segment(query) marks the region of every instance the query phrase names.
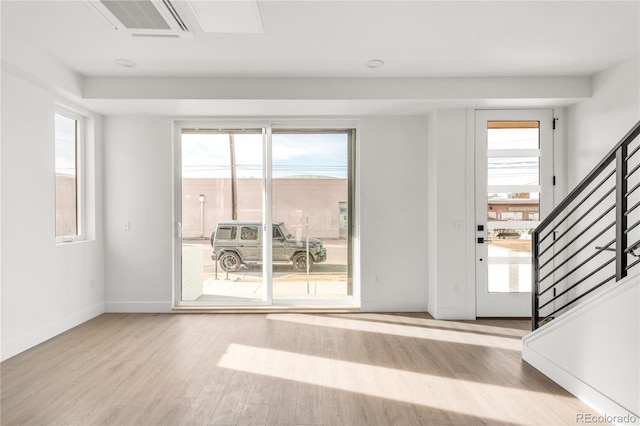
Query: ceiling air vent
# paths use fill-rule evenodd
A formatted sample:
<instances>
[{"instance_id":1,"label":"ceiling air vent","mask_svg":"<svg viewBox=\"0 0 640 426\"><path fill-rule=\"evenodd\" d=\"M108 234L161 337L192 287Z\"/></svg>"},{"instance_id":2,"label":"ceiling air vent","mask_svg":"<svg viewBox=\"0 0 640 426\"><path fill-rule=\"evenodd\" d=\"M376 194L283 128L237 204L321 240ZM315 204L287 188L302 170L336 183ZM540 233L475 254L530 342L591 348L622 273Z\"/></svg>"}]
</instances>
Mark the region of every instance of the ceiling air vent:
<instances>
[{"instance_id":1,"label":"ceiling air vent","mask_svg":"<svg viewBox=\"0 0 640 426\"><path fill-rule=\"evenodd\" d=\"M90 0L89 3L118 30L127 32L134 36L149 36L180 37L189 34L189 29L170 0L102 0L98 1Z\"/></svg>"}]
</instances>

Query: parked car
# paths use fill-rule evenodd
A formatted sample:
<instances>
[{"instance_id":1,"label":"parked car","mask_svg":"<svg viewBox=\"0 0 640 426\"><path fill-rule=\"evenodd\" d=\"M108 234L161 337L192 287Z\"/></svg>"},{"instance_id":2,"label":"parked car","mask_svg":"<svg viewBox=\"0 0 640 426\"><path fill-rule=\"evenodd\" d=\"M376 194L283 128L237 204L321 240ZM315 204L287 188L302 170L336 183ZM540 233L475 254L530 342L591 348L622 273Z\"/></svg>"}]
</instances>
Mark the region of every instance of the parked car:
<instances>
[{"instance_id":1,"label":"parked car","mask_svg":"<svg viewBox=\"0 0 640 426\"><path fill-rule=\"evenodd\" d=\"M253 221L226 221L218 223L216 230L211 235L211 244L213 248L212 260L219 262L220 266L224 271L231 272L237 271L244 265L262 264L262 223ZM283 222L273 222L272 227L272 257L273 263L291 263L296 270L302 272L307 270L307 239L296 239L286 228ZM326 251L321 240L310 237L308 241L309 265L310 270L314 263L321 263L326 261Z\"/></svg>"}]
</instances>

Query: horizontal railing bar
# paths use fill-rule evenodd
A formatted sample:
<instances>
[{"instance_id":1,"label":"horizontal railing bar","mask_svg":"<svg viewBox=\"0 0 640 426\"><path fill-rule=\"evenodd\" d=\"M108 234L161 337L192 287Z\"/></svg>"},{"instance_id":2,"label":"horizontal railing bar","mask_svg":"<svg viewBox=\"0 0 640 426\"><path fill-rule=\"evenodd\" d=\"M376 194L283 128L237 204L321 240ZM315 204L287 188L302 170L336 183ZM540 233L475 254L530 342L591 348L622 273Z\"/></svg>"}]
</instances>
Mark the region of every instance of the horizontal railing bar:
<instances>
[{"instance_id":1,"label":"horizontal railing bar","mask_svg":"<svg viewBox=\"0 0 640 426\"><path fill-rule=\"evenodd\" d=\"M640 248L640 240L639 240L632 244L629 244L626 249L625 252L630 252L638 248Z\"/></svg>"},{"instance_id":2,"label":"horizontal railing bar","mask_svg":"<svg viewBox=\"0 0 640 426\"><path fill-rule=\"evenodd\" d=\"M633 224L633 225L628 226L624 233L627 234L634 229L639 225L640 225L640 221L638 221Z\"/></svg>"},{"instance_id":3,"label":"horizontal railing bar","mask_svg":"<svg viewBox=\"0 0 640 426\"><path fill-rule=\"evenodd\" d=\"M561 212L565 210L595 179L595 177L601 173L614 161L617 150L623 145L627 145L640 134L640 120L634 126L594 168L569 194L542 222L539 226L538 229L542 230L552 224L555 219L559 216Z\"/></svg>"},{"instance_id":4,"label":"horizontal railing bar","mask_svg":"<svg viewBox=\"0 0 640 426\"><path fill-rule=\"evenodd\" d=\"M615 239L614 239L601 249L597 251L575 267L563 276L557 280L549 287L544 290L539 292L540 296L544 294L548 291L553 288L558 284L588 263L597 256L606 250L606 248L610 246L615 243ZM607 265L608 264L604 264L603 267Z\"/></svg>"},{"instance_id":5,"label":"horizontal railing bar","mask_svg":"<svg viewBox=\"0 0 640 426\"><path fill-rule=\"evenodd\" d=\"M631 158L632 158L634 154L636 154L639 150L640 152L640 144L635 148L626 156L625 161L627 161Z\"/></svg>"},{"instance_id":6,"label":"horizontal railing bar","mask_svg":"<svg viewBox=\"0 0 640 426\"><path fill-rule=\"evenodd\" d=\"M570 256L558 265L544 277L539 279L539 283L541 283L549 276L554 273L554 272L580 253L588 246L592 244L592 243L615 225L615 221L614 221L581 247L575 250L574 254ZM539 267L540 272L544 267ZM595 248L598 249L598 247Z\"/></svg>"},{"instance_id":7,"label":"horizontal railing bar","mask_svg":"<svg viewBox=\"0 0 640 426\"><path fill-rule=\"evenodd\" d=\"M624 176L625 179L629 179L634 173L640 169L640 164L638 164L630 171Z\"/></svg>"},{"instance_id":8,"label":"horizontal railing bar","mask_svg":"<svg viewBox=\"0 0 640 426\"><path fill-rule=\"evenodd\" d=\"M590 210L586 212L573 222L574 223L561 234L557 236L556 240L552 243L544 250L540 253L540 257L556 243L554 242L559 240L571 231L574 227L578 225L578 223L592 212L591 208ZM602 202L610 195L615 191L615 187L614 187L604 195L593 205L592 209L598 205ZM616 207L614 203L605 213L605 214L599 217L596 221L600 220L605 215L611 211ZM588 228L596 222L592 222L587 228Z\"/></svg>"},{"instance_id":9,"label":"horizontal railing bar","mask_svg":"<svg viewBox=\"0 0 640 426\"><path fill-rule=\"evenodd\" d=\"M577 205L566 214L566 216L556 223L556 224L544 237L539 240L539 243L541 243L550 235L567 219L578 209L598 190L603 186L605 182L615 174L615 168L610 173L591 190ZM537 226L536 232L540 229L540 225ZM598 202L594 204L598 205ZM540 232L537 234L540 235Z\"/></svg>"},{"instance_id":10,"label":"horizontal railing bar","mask_svg":"<svg viewBox=\"0 0 640 426\"><path fill-rule=\"evenodd\" d=\"M543 268L556 257L566 249L591 228L595 224L603 218L615 208L615 205L613 205L587 226L585 228L582 232L573 238L573 239L560 249L555 252L548 260L539 266L539 271ZM550 248L548 248L541 252L538 257L539 258ZM559 237L556 241L560 241ZM613 223L615 225L615 219Z\"/></svg>"},{"instance_id":11,"label":"horizontal railing bar","mask_svg":"<svg viewBox=\"0 0 640 426\"><path fill-rule=\"evenodd\" d=\"M624 214L627 216L631 213L637 208L640 207L640 202L638 202L631 207L627 209L627 210ZM640 185L639 186L640 188Z\"/></svg>"},{"instance_id":12,"label":"horizontal railing bar","mask_svg":"<svg viewBox=\"0 0 640 426\"><path fill-rule=\"evenodd\" d=\"M584 277L560 293L555 296L544 304L539 307L539 309L542 309L550 303L564 295L576 287L581 284L586 280L594 275L616 260L616 258L614 257L607 262L601 265L597 268L592 271Z\"/></svg>"},{"instance_id":13,"label":"horizontal railing bar","mask_svg":"<svg viewBox=\"0 0 640 426\"><path fill-rule=\"evenodd\" d=\"M629 189L625 195L625 197L628 197L639 188L640 188L640 183L637 183L630 191Z\"/></svg>"},{"instance_id":14,"label":"horizontal railing bar","mask_svg":"<svg viewBox=\"0 0 640 426\"><path fill-rule=\"evenodd\" d=\"M640 258L637 259L626 267L627 272L628 271L635 266L640 263Z\"/></svg>"},{"instance_id":15,"label":"horizontal railing bar","mask_svg":"<svg viewBox=\"0 0 640 426\"><path fill-rule=\"evenodd\" d=\"M615 279L615 274L614 274L601 282L584 293L583 293L547 315L543 318L547 318L551 316L564 309L570 305L576 302L597 289L612 279Z\"/></svg>"}]
</instances>

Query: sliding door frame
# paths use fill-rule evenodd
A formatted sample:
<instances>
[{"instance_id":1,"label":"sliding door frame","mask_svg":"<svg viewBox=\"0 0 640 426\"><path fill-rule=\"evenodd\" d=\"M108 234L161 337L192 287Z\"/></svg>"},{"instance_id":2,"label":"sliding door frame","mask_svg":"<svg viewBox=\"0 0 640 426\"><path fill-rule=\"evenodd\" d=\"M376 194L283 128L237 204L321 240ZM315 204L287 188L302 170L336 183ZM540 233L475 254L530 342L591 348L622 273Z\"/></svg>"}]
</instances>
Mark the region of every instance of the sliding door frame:
<instances>
[{"instance_id":1,"label":"sliding door frame","mask_svg":"<svg viewBox=\"0 0 640 426\"><path fill-rule=\"evenodd\" d=\"M173 236L172 241L173 247L173 304L174 308L207 309L214 309L254 308L258 310L262 308L305 308L348 307L359 308L361 296L360 286L359 205L359 162L357 154L359 143L358 120L326 119L248 118L220 120L212 119L174 120L173 127L174 140L172 148ZM348 287L351 291L351 298L344 300L312 300L308 299L294 300L279 299L274 306L273 297L272 244L263 244L263 265L270 265L263 268L263 299L251 301L216 301L214 305L210 302L181 300L182 288L182 224L182 153L181 146L183 129L189 128L238 129L263 129L263 180L262 215L263 225L272 223L272 131L281 129L296 130L343 130L349 132L348 213L349 218L348 239L349 246L348 255ZM263 229L263 236L268 231Z\"/></svg>"}]
</instances>

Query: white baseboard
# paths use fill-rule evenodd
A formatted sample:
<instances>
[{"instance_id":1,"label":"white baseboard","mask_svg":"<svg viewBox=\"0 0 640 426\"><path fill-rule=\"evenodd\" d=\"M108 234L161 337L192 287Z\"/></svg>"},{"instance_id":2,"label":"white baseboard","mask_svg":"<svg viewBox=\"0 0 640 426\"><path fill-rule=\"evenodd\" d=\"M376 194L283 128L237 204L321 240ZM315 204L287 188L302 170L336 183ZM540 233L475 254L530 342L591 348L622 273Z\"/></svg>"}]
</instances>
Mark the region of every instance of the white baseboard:
<instances>
[{"instance_id":1,"label":"white baseboard","mask_svg":"<svg viewBox=\"0 0 640 426\"><path fill-rule=\"evenodd\" d=\"M442 320L476 320L475 313L468 312L470 311L464 308L436 308L434 312L429 312L435 319Z\"/></svg>"},{"instance_id":2,"label":"white baseboard","mask_svg":"<svg viewBox=\"0 0 640 426\"><path fill-rule=\"evenodd\" d=\"M362 301L360 311L363 312L427 312L427 302L417 301L416 302L410 301Z\"/></svg>"},{"instance_id":3,"label":"white baseboard","mask_svg":"<svg viewBox=\"0 0 640 426\"><path fill-rule=\"evenodd\" d=\"M105 302L105 312L112 313L172 313L173 302Z\"/></svg>"},{"instance_id":4,"label":"white baseboard","mask_svg":"<svg viewBox=\"0 0 640 426\"><path fill-rule=\"evenodd\" d=\"M598 413L613 418L614 416L623 419L628 419L631 421L617 422L608 421L605 423L610 423L630 425L640 425L640 418L632 413L575 376L537 352L523 349L523 359L552 380L582 401Z\"/></svg>"},{"instance_id":5,"label":"white baseboard","mask_svg":"<svg viewBox=\"0 0 640 426\"><path fill-rule=\"evenodd\" d=\"M105 304L99 303L55 321L47 322L45 326L39 328L33 331L22 335L20 338L8 340L8 342L3 335L1 350L1 360L3 361L35 346L87 321L100 315L105 312Z\"/></svg>"}]
</instances>

